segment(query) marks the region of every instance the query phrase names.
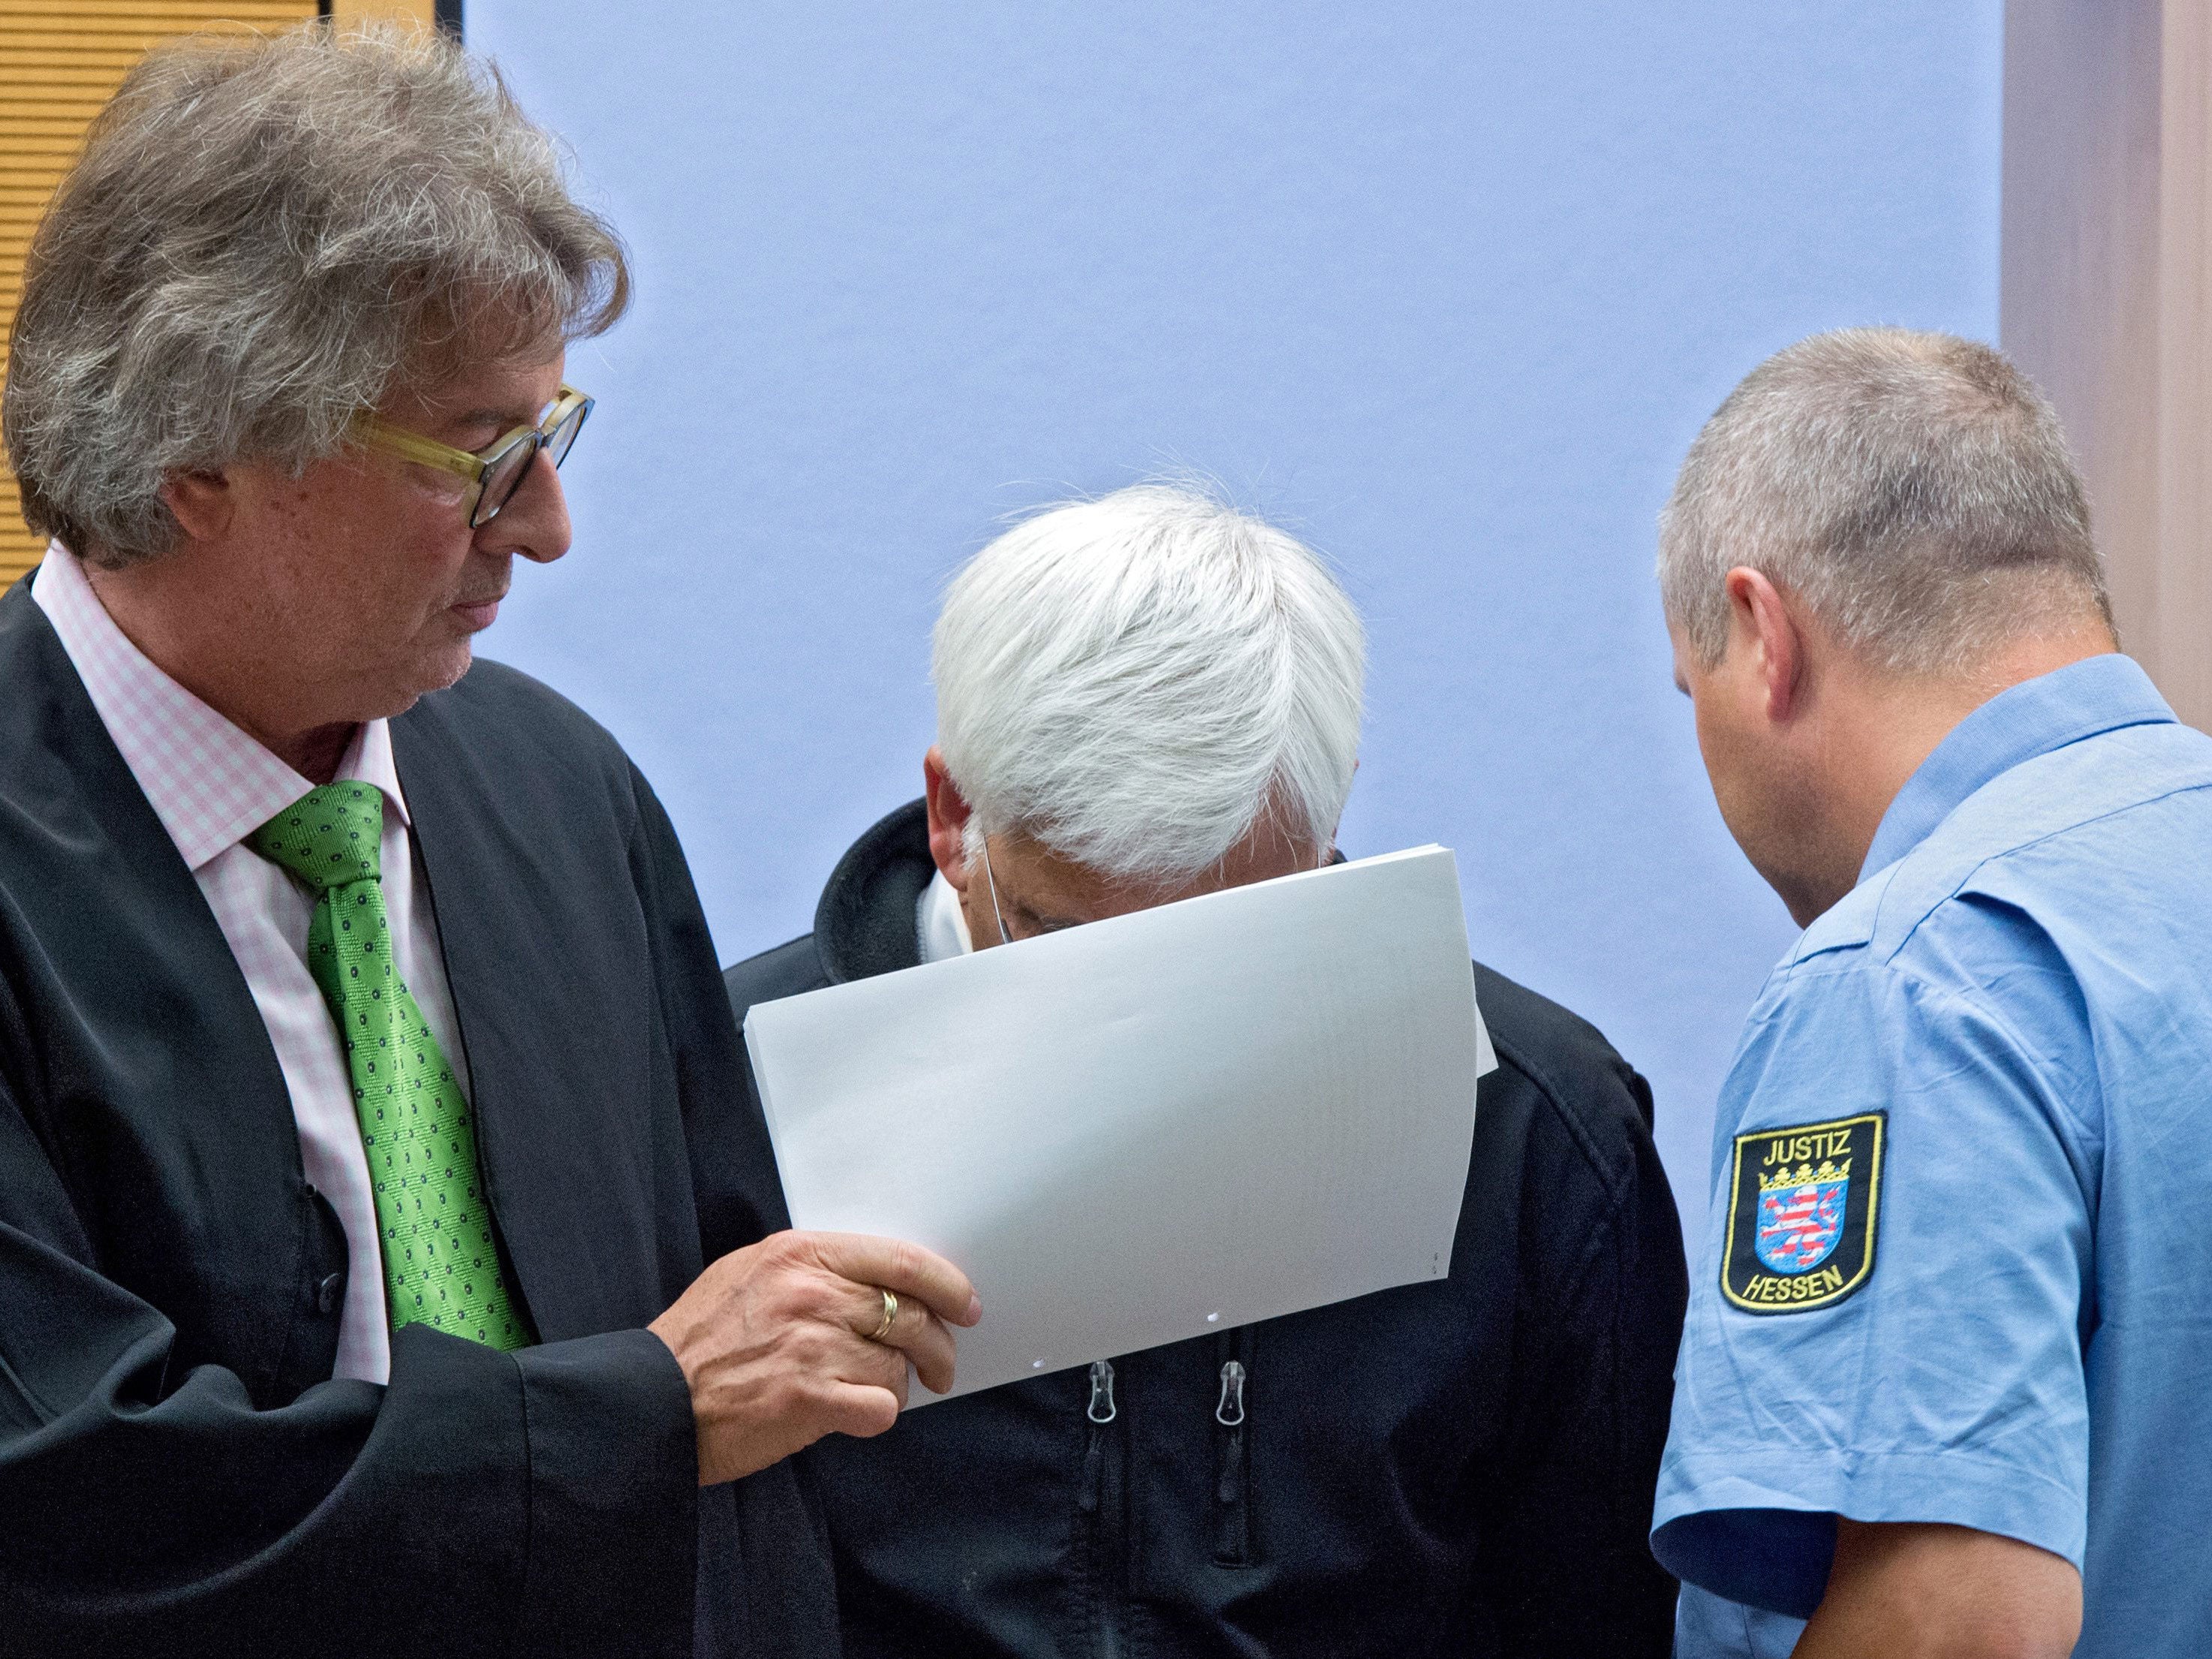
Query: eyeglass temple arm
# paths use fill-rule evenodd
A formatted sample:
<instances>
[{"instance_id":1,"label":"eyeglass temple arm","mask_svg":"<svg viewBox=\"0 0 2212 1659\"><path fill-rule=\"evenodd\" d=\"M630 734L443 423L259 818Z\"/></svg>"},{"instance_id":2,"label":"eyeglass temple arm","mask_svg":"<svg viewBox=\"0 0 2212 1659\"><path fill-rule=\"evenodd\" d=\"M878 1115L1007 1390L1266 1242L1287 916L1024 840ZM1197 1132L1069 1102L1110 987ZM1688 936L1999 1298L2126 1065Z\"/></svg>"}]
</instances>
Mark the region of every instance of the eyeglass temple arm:
<instances>
[{"instance_id":1,"label":"eyeglass temple arm","mask_svg":"<svg viewBox=\"0 0 2212 1659\"><path fill-rule=\"evenodd\" d=\"M477 457L453 447L372 419L365 424L366 434L378 447L410 461L438 468L473 483L481 479L485 467Z\"/></svg>"},{"instance_id":2,"label":"eyeglass temple arm","mask_svg":"<svg viewBox=\"0 0 2212 1659\"><path fill-rule=\"evenodd\" d=\"M981 842L983 865L994 913L994 919L1001 937L1002 945L1010 945L1014 942L1004 921L988 853L988 836Z\"/></svg>"}]
</instances>

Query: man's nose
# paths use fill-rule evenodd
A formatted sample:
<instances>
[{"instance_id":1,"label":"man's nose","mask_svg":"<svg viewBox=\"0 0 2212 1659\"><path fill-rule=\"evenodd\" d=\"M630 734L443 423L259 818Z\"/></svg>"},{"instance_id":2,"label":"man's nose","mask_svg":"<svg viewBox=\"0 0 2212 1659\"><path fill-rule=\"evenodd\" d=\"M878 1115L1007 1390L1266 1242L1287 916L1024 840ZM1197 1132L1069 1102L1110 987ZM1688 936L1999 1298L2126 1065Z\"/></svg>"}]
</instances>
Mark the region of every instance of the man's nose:
<instances>
[{"instance_id":1,"label":"man's nose","mask_svg":"<svg viewBox=\"0 0 2212 1659\"><path fill-rule=\"evenodd\" d=\"M568 550L572 539L572 528L558 472L550 459L542 451L533 458L524 479L501 513L477 532L477 545L482 552L514 554L543 564L556 560Z\"/></svg>"}]
</instances>

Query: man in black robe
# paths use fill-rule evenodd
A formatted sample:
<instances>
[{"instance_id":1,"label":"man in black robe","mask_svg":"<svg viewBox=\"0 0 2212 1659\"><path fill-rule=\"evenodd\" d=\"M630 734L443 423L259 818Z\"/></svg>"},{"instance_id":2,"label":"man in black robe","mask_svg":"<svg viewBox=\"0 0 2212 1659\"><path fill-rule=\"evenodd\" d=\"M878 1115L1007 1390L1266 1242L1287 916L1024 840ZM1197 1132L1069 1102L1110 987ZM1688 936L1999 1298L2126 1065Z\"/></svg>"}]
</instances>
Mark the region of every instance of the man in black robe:
<instances>
[{"instance_id":1,"label":"man in black robe","mask_svg":"<svg viewBox=\"0 0 2212 1659\"><path fill-rule=\"evenodd\" d=\"M5 434L30 521L55 538L39 573L0 602L0 1650L1 1655L836 1655L827 1555L786 1457L825 1431L880 1432L903 1402L909 1360L940 1389L974 1297L953 1268L905 1245L789 1233L705 925L666 816L609 735L544 686L470 656L514 568L562 555L569 531L556 468L590 407L562 378L565 343L619 314L627 279L611 232L568 198L551 147L489 74L445 42L308 31L267 41L192 44L153 54L125 82L36 234L8 366Z\"/></svg>"},{"instance_id":2,"label":"man in black robe","mask_svg":"<svg viewBox=\"0 0 2212 1659\"><path fill-rule=\"evenodd\" d=\"M1478 963L1474 984L1500 1064L1480 1080L1473 1151L1449 1276L940 1403L874 1440L827 1439L806 1453L830 1523L849 1659L1047 1659L1114 1653L1425 1659L1431 1656L1664 1656L1671 1644L1674 1586L1645 1546L1686 1289L1677 1215L1651 1139L1650 1089L1594 1028ZM1356 766L1364 645L1352 605L1312 554L1268 526L1180 489L1146 487L1040 514L988 547L953 583L934 636L939 743L925 759L927 794L868 830L830 875L811 933L727 970L735 1010L1326 862Z\"/></svg>"}]
</instances>

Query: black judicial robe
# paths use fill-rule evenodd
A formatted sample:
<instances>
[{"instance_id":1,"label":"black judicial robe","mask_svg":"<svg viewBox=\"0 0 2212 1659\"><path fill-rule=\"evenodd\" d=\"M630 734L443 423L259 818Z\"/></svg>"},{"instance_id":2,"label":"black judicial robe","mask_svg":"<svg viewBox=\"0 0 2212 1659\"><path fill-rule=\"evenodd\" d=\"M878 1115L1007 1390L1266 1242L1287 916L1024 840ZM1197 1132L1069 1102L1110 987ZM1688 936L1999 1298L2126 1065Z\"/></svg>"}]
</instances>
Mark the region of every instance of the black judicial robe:
<instances>
[{"instance_id":1,"label":"black judicial robe","mask_svg":"<svg viewBox=\"0 0 2212 1659\"><path fill-rule=\"evenodd\" d=\"M433 897L469 1072L491 1206L540 1346L506 1355L415 1325L395 1334L389 1387L332 1379L347 1245L331 1205L305 1181L288 1092L260 1017L210 908L106 732L26 581L0 602L0 1655L287 1654L834 1655L837 1638L825 1547L787 1465L702 1494L687 1389L667 1350L643 1329L712 1258L784 1224L769 1147L743 1079L738 1040L685 863L659 804L607 732L537 682L489 662L393 722L393 750Z\"/></svg>"}]
</instances>

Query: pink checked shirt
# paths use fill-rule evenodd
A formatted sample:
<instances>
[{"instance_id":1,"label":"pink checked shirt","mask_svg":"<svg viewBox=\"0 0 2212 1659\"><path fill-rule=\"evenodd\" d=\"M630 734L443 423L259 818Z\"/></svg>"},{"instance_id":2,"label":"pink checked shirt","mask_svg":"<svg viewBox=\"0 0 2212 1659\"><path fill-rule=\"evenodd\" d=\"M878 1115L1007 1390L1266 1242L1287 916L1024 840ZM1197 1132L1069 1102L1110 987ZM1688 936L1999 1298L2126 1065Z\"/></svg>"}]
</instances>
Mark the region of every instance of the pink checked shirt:
<instances>
[{"instance_id":1,"label":"pink checked shirt","mask_svg":"<svg viewBox=\"0 0 2212 1659\"><path fill-rule=\"evenodd\" d=\"M389 1379L389 1336L380 1255L368 1170L337 1026L305 963L314 896L301 882L242 845L242 838L313 787L309 781L166 674L139 651L109 617L73 554L52 544L34 580L33 598L47 615L106 729L195 878L231 949L263 1019L289 1091L306 1177L331 1202L346 1233L350 1258L335 1375L382 1383ZM337 775L375 785L386 799L381 850L382 881L398 967L465 1091L470 1087L426 881L412 846L407 810L393 762L388 722L380 720L362 726Z\"/></svg>"}]
</instances>

